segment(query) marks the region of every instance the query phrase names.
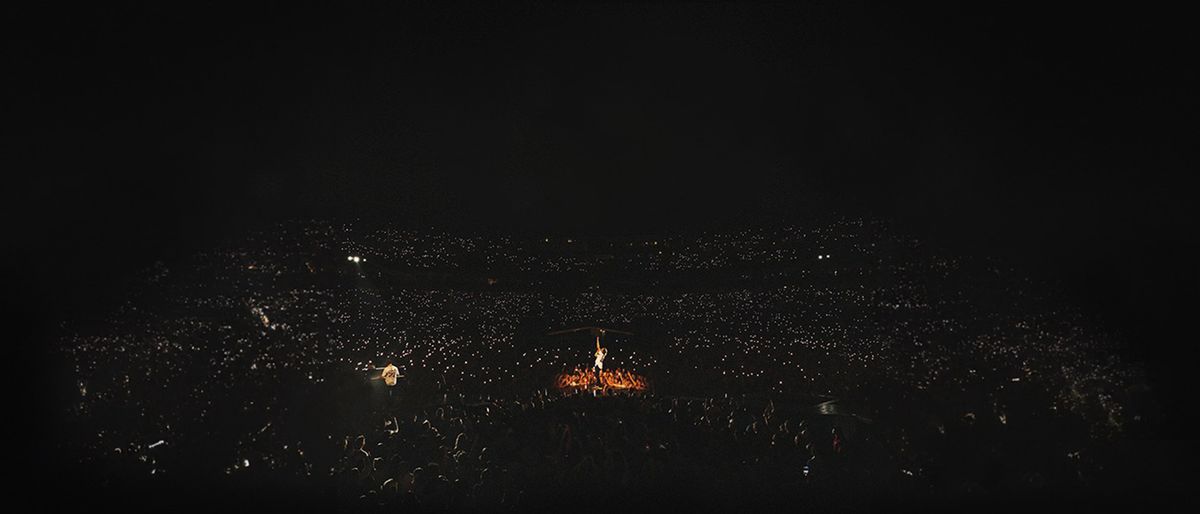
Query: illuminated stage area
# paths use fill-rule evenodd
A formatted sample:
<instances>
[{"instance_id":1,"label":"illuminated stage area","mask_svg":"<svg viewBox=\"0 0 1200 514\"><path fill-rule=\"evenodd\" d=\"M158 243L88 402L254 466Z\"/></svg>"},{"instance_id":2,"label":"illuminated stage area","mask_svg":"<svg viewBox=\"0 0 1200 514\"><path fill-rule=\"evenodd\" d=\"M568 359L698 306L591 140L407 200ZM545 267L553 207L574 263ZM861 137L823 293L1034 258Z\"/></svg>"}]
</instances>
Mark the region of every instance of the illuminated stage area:
<instances>
[{"instance_id":1,"label":"illuminated stage area","mask_svg":"<svg viewBox=\"0 0 1200 514\"><path fill-rule=\"evenodd\" d=\"M645 391L648 387L648 382L646 378L640 375L618 369L609 370L581 369L576 368L573 372L560 374L555 380L555 384L558 389L567 390L573 389L606 392L612 390Z\"/></svg>"},{"instance_id":2,"label":"illuminated stage area","mask_svg":"<svg viewBox=\"0 0 1200 514\"><path fill-rule=\"evenodd\" d=\"M555 387L561 390L584 390L596 392L604 392L621 390L630 391L644 391L649 387L646 378L636 373L619 369L604 370L604 363L608 355L608 349L602 346L602 339L605 334L611 333L631 336L635 334L630 332L594 326L586 326L550 332L548 335L554 336L589 331L595 338L594 365L587 369L576 367L573 371L559 374L555 380Z\"/></svg>"}]
</instances>

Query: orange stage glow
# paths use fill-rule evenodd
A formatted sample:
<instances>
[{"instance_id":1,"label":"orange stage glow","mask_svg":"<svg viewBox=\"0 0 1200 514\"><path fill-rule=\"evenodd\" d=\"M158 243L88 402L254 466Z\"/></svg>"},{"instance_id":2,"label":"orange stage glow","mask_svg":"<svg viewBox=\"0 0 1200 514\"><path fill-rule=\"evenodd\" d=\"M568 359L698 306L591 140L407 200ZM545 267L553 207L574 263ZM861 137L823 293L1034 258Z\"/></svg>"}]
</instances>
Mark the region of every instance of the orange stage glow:
<instances>
[{"instance_id":1,"label":"orange stage glow","mask_svg":"<svg viewBox=\"0 0 1200 514\"><path fill-rule=\"evenodd\" d=\"M625 390L643 391L649 386L644 376L618 369L598 371L592 368L586 369L576 368L573 372L561 374L557 377L556 386L561 389Z\"/></svg>"}]
</instances>

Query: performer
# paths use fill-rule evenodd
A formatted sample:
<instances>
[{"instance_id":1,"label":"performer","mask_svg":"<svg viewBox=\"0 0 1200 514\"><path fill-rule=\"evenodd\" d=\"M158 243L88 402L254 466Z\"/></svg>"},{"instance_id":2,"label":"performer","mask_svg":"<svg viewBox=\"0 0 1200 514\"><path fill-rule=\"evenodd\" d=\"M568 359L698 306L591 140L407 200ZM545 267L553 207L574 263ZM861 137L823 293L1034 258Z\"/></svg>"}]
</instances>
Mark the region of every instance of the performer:
<instances>
[{"instance_id":1,"label":"performer","mask_svg":"<svg viewBox=\"0 0 1200 514\"><path fill-rule=\"evenodd\" d=\"M607 354L607 349L600 346L600 337L601 336L597 335L596 343L595 362L594 366L597 371L603 371L603 362Z\"/></svg>"},{"instance_id":2,"label":"performer","mask_svg":"<svg viewBox=\"0 0 1200 514\"><path fill-rule=\"evenodd\" d=\"M395 386L399 377L399 369L391 363L388 363L383 370L381 377L388 386Z\"/></svg>"}]
</instances>

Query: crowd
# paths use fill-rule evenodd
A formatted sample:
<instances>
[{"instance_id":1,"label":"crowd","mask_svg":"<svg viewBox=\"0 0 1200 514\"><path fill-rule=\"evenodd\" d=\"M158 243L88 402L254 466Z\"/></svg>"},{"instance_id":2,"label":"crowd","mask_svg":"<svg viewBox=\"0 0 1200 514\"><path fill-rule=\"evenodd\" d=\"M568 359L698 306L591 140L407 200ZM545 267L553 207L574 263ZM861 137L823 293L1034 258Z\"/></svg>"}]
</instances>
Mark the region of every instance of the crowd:
<instances>
[{"instance_id":1,"label":"crowd","mask_svg":"<svg viewBox=\"0 0 1200 514\"><path fill-rule=\"evenodd\" d=\"M684 482L717 487L717 479L744 480L747 487L846 487L870 474L875 492L925 487L1010 487L1086 477L1093 448L1140 420L1132 401L1141 376L1115 356L1116 343L1086 324L1054 295L1000 267L940 257L874 223L845 222L817 228L620 240L472 237L314 222L287 224L142 275L116 309L100 308L95 322L67 322L60 347L74 382L67 409L74 436L63 442L83 466L114 466L110 479L183 472L237 477L265 473L335 481L338 498L457 505L511 505L568 490ZM607 335L608 365L651 378L652 393L598 398L540 392L558 374L591 362L592 340L544 335L550 330L581 325L623 327L636 336ZM376 379L385 364L396 364L406 377L389 389ZM819 412L814 399L838 398L850 414ZM964 448L985 448L979 462L962 462ZM768 405L793 414L763 415Z\"/></svg>"}]
</instances>

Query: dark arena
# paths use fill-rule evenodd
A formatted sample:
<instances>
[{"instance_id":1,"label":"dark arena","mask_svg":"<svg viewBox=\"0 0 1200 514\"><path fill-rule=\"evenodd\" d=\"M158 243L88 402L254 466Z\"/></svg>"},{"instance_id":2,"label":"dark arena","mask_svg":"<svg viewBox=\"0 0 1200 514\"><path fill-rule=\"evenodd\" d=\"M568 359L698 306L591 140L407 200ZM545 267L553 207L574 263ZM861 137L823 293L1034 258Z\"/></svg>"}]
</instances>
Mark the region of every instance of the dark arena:
<instances>
[{"instance_id":1,"label":"dark arena","mask_svg":"<svg viewBox=\"0 0 1200 514\"><path fill-rule=\"evenodd\" d=\"M1197 476L1192 385L1196 277L1194 203L1172 175L1195 165L1182 148L1195 137L1193 72L1181 50L1192 37L1178 15L998 5L977 10L790 3L414 3L367 10L129 4L72 10L8 9L22 96L17 153L29 159L9 181L10 305L11 435L16 494L38 509L128 512L1058 512L1191 510Z\"/></svg>"}]
</instances>

